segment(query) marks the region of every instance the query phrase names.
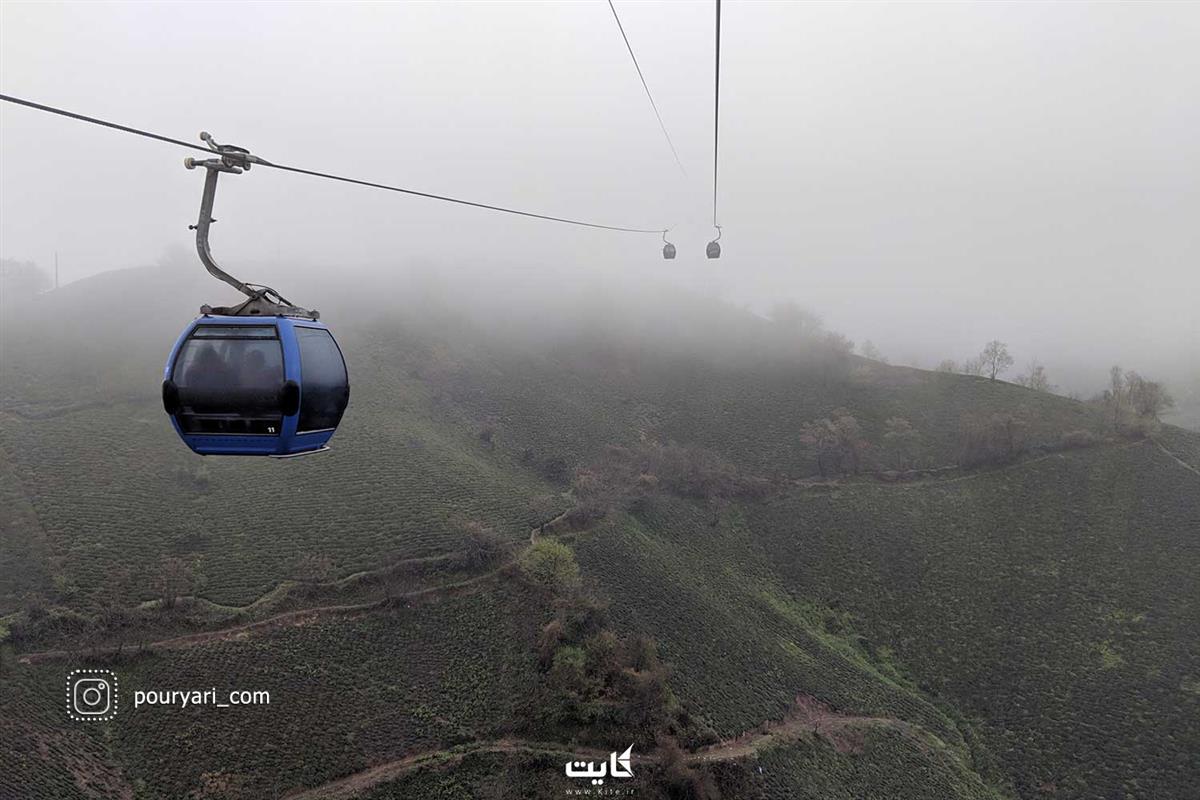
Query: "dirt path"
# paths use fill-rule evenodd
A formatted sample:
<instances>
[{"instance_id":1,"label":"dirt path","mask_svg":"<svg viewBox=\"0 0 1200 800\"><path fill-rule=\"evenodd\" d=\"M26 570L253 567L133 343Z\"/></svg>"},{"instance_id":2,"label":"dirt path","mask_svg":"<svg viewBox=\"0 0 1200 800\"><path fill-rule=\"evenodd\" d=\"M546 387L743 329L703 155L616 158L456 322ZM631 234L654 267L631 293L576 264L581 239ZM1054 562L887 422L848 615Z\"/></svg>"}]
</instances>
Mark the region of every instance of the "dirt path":
<instances>
[{"instance_id":1,"label":"dirt path","mask_svg":"<svg viewBox=\"0 0 1200 800\"><path fill-rule=\"evenodd\" d=\"M599 760L607 759L610 753L591 748L573 748L568 745L513 739L500 739L475 742L444 750L430 750L410 755L398 760L387 762L338 780L312 789L302 790L285 795L283 800L348 800L375 786L395 779L409 772L429 766L455 764L468 755L483 753L523 753L561 757L565 759L580 758ZM649 760L642 755L632 759L634 763L645 763Z\"/></svg>"},{"instance_id":2,"label":"dirt path","mask_svg":"<svg viewBox=\"0 0 1200 800\"><path fill-rule=\"evenodd\" d=\"M792 740L808 733L828 739L840 753L859 752L863 742L863 728L884 726L910 730L910 724L894 718L841 715L811 696L799 695L792 709L782 720L764 722L757 730L727 741L684 753L686 763L699 764L738 760L748 757L771 743ZM396 779L409 772L429 766L453 764L472 754L487 753L526 753L564 758L564 764L573 759L604 760L610 757L609 751L565 744L507 738L480 741L448 749L424 751L375 766L341 779L310 789L301 790L285 795L284 800L348 800L375 786ZM659 761L658 753L632 755L632 764L653 764Z\"/></svg>"},{"instance_id":3,"label":"dirt path","mask_svg":"<svg viewBox=\"0 0 1200 800\"><path fill-rule=\"evenodd\" d=\"M215 642L240 640L284 627L302 627L328 618L353 616L399 604L436 597L450 596L470 591L496 578L507 565L505 564L489 572L453 583L421 589L366 603L314 607L286 612L264 619L226 628L167 638L145 644L143 648L151 650L178 650ZM142 649L134 645L119 647L113 646L93 649L81 648L74 650L49 650L18 655L18 662L25 664L36 664L73 657L114 655L123 651L136 652Z\"/></svg>"},{"instance_id":4,"label":"dirt path","mask_svg":"<svg viewBox=\"0 0 1200 800\"><path fill-rule=\"evenodd\" d=\"M1200 476L1200 469L1181 459L1159 442L1155 441L1156 447L1182 467L1199 476Z\"/></svg>"},{"instance_id":5,"label":"dirt path","mask_svg":"<svg viewBox=\"0 0 1200 800\"><path fill-rule=\"evenodd\" d=\"M141 645L131 645L37 651L18 655L18 662L25 664L35 664L85 655L90 657L114 655L124 651L184 649L208 643L243 639L283 627L299 627L332 617L348 617L381 609L393 604L446 596L468 591L496 578L507 568L516 563L514 559L502 563L489 572L459 581L398 594L388 598L357 604L320 606L288 611L262 619L215 630L203 631L166 638ZM408 559L375 570L361 571L336 580L316 585L323 587L341 587L374 575L382 575L410 565L435 563L450 560L460 554L449 553ZM244 607L224 607L235 613L244 613L265 602L271 596L297 583L285 581ZM564 518L568 512L564 512L552 519L531 529L530 543L534 542L543 528Z\"/></svg>"},{"instance_id":6,"label":"dirt path","mask_svg":"<svg viewBox=\"0 0 1200 800\"><path fill-rule=\"evenodd\" d=\"M963 468L956 465L947 465L926 470L927 476L904 480L888 481L868 476L845 482L834 479L799 479L792 482L795 488L803 490L820 489L842 491L866 488L881 488L907 490L947 485L974 480L1021 468L1057 457L1065 457L1071 451L1056 450L1035 456L1021 458L1000 466L988 468ZM1107 447L1125 449L1144 445L1147 440L1137 440L1130 442L1097 444L1098 448ZM940 479L936 473L959 470L962 474ZM1195 471L1189 464L1179 462L1184 466Z\"/></svg>"},{"instance_id":7,"label":"dirt path","mask_svg":"<svg viewBox=\"0 0 1200 800\"><path fill-rule=\"evenodd\" d=\"M302 627L330 617L347 617L382 609L393 603L445 596L476 587L495 578L514 562L508 561L488 573L445 585L429 587L361 604L319 606L285 612L262 619L216 630L196 632L155 641L141 646L153 650L184 649L208 643L243 639L284 627ZM1021 467L1063 455L1057 451L1015 462L993 470L973 471L950 478L917 480L895 483L887 483L873 480L844 483L795 481L794 486L800 489L827 488L842 491L865 487L880 487L906 489L951 484ZM113 655L125 650L136 651L141 647L128 645L119 647L64 649L28 653L17 656L20 663L35 664L84 655L91 656ZM322 585L344 585L374 574L383 574L408 564L438 562L453 557L453 553L410 559L375 570L363 571ZM561 521L569 514L569 510L531 529L530 543L534 542L544 529ZM1181 466L1198 475L1200 470L1180 459L1159 443L1154 442L1159 449ZM1141 446L1144 440L1116 445L1122 448ZM264 600L265 595L244 608L250 609ZM269 595L285 587L281 584L271 591Z\"/></svg>"}]
</instances>

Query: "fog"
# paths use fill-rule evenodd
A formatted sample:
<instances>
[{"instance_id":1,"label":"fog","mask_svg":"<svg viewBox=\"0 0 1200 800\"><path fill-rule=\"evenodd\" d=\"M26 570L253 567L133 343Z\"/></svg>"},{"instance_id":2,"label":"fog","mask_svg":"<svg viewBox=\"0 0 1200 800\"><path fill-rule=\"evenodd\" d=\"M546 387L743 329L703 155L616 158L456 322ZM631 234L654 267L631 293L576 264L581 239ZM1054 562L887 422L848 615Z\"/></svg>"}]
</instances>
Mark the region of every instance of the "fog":
<instances>
[{"instance_id":1,"label":"fog","mask_svg":"<svg viewBox=\"0 0 1200 800\"><path fill-rule=\"evenodd\" d=\"M703 246L712 236L713 4L625 2L615 4L688 174L679 174L605 2L340 4L0 4L0 86L3 92L192 141L201 128L272 161L603 224L670 230L680 258L662 261L659 236L600 231L522 218L259 168L220 180L212 241L219 259L237 276L287 289L290 274L303 272L304 285L372 290L384 271L429 271L451 287L485 273L535 305L592 284L631 294L657 284L676 285L763 313L780 300L795 300L859 343L869 339L894 362L925 366L973 355L992 337L1007 341L1020 369L1037 357L1063 388L1090 393L1113 362L1165 379L1183 395L1200 377L1200 4L805 4L726 2L723 12L720 190L723 258L706 261ZM3 103L0 109L0 256L52 268L57 254L63 283L114 269L178 259L190 247L203 173L183 169L181 149ZM292 298L319 307L320 297Z\"/></svg>"}]
</instances>

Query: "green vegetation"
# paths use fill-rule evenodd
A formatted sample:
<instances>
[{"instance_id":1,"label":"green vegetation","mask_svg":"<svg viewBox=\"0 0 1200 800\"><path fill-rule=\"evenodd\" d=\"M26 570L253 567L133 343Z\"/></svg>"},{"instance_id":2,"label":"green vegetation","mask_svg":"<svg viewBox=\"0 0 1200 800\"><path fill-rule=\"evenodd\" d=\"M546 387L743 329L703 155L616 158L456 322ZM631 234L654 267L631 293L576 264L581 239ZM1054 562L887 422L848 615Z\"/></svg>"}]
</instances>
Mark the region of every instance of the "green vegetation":
<instances>
[{"instance_id":1,"label":"green vegetation","mask_svg":"<svg viewBox=\"0 0 1200 800\"><path fill-rule=\"evenodd\" d=\"M534 586L553 595L571 591L578 587L579 570L570 548L559 542L543 539L535 542L522 554L519 563L523 575Z\"/></svg>"},{"instance_id":2,"label":"green vegetation","mask_svg":"<svg viewBox=\"0 0 1200 800\"><path fill-rule=\"evenodd\" d=\"M749 510L749 529L787 584L820 602L848 611L858 629L893 651L925 689L980 722L979 730L1022 796L1034 796L1042 785L1053 784L1058 796L1182 796L1180 788L1200 778L1194 754L1200 751L1200 705L1180 685L1200 667L1200 622L1195 603L1200 561L1195 532L1200 530L1200 503L1179 501L1197 495L1197 478L1147 443L1059 454L1003 470L931 483L928 487L859 485L835 491L777 499Z\"/></svg>"},{"instance_id":3,"label":"green vegetation","mask_svg":"<svg viewBox=\"0 0 1200 800\"><path fill-rule=\"evenodd\" d=\"M1200 781L1200 622L1196 578L1200 573L1200 436L1152 422L1157 390L1122 373L1119 400L1086 404L997 380L890 366L850 355L848 343L795 311L770 322L698 301L671 314L578 324L574 338L496 334L435 305L374 318L357 311L336 328L354 376L350 409L330 454L285 462L196 458L178 443L156 402L161 355L190 310L153 309L137 331L82 313L105 295L168 286L175 279L148 271L112 275L44 297L46 314L0 320L0 794L34 798L263 798L350 780L362 797L558 797L573 786L561 768L574 752L605 752L635 742L638 796L661 798L1185 797ZM111 724L70 724L61 703L64 673L80 665L116 669L126 703ZM236 709L131 708L136 689L212 687L271 690L271 706ZM819 708L838 723L803 725L797 709Z\"/></svg>"}]
</instances>

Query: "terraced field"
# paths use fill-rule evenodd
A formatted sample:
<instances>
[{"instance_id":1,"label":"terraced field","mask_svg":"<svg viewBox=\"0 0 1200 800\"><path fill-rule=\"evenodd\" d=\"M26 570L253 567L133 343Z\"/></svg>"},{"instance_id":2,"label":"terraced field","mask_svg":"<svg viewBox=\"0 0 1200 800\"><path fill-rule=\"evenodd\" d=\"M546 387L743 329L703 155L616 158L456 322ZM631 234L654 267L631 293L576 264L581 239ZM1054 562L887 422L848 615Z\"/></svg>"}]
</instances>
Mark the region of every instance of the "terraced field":
<instances>
[{"instance_id":1,"label":"terraced field","mask_svg":"<svg viewBox=\"0 0 1200 800\"><path fill-rule=\"evenodd\" d=\"M529 473L514 470L471 441L446 441L444 432L402 410L371 412L360 407L339 432L338 449L322 456L279 463L246 460L198 459L182 448L157 407L118 405L48 420L5 422L0 429L4 450L30 490L28 499L46 536L54 542L62 582L70 589L88 596L122 566L151 564L163 554L197 559L205 579L205 596L217 603L243 605L271 589L292 568L298 553L319 553L331 558L342 575L389 561L444 552L461 546L456 520L482 520L513 540L526 536L530 526L566 505L545 496L554 490ZM371 421L395 414L395 422L385 427ZM88 465L105 463L103 475L96 475ZM94 428L95 435L80 436L83 426Z\"/></svg>"},{"instance_id":2,"label":"terraced field","mask_svg":"<svg viewBox=\"0 0 1200 800\"><path fill-rule=\"evenodd\" d=\"M48 307L17 325L0 318L0 798L256 798L281 796L560 797L573 785L561 774L564 753L601 747L593 726L537 722L555 674L544 653L546 630L569 603L523 584L512 562L540 528L570 544L586 595L598 598L616 643L653 642L670 691L641 701L678 706L683 767L639 744L638 797L1184 798L1200 780L1193 755L1200 750L1200 436L1167 427L1155 442L1112 441L1092 407L1008 384L881 365L780 341L767 323L730 310L714 343L707 312L659 317L629 331L597 323L588 333L534 344L444 308L343 312L338 336L352 368L352 404L328 454L286 462L196 458L176 440L156 402L161 356L191 309L155 306L136 329L81 313L108 294L170 286L175 278L137 270L42 299ZM1021 419L1033 449L1003 467L927 471L890 484L869 475L822 480L800 427L841 407L858 418L870 459L880 455L886 419L902 415L918 430L915 465L943 468L960 458L962 420L1008 413ZM64 672L82 664L117 669L125 699L141 688L270 689L271 705L237 709L123 708L111 725L70 724L61 705ZM753 494L686 492L651 474L592 495L577 487L614 445L706 454L756 490ZM846 735L771 727L791 714L800 695L840 716L886 720ZM160 609L153 583L163 556L189 562L204 579L172 610ZM96 626L114 614L138 620L137 636L91 656L82 644L114 645L116 633ZM474 529L493 531L501 556L485 565L465 560ZM1103 437L1083 450L1039 449L1081 429ZM321 578L298 578L303 556L320 557ZM723 747L733 757L705 760L703 747ZM629 665L630 686L656 688ZM618 704L611 686L596 707Z\"/></svg>"},{"instance_id":3,"label":"terraced field","mask_svg":"<svg viewBox=\"0 0 1200 800\"><path fill-rule=\"evenodd\" d=\"M1056 797L1179 797L1200 779L1200 695L1194 690L1200 656L1200 479L1147 443L1065 454L966 479L921 486L862 485L784 497L747 511L751 538L774 557L775 570L792 590L850 613L854 626L868 634L873 649L899 658L923 688L979 721L985 740L1025 797L1052 790Z\"/></svg>"},{"instance_id":4,"label":"terraced field","mask_svg":"<svg viewBox=\"0 0 1200 800\"><path fill-rule=\"evenodd\" d=\"M510 589L494 587L481 591L349 619L332 619L274 629L263 634L186 649L129 656L112 665L120 679L120 725L113 728L104 745L124 767L125 778L144 797L180 797L207 782L228 781L236 797L270 797L275 790L317 785L402 754L501 734L535 684L532 625L521 612L531 600ZM270 690L270 705L232 708L131 706L138 689L210 689ZM54 773L38 760L36 741L21 707L5 715L6 742L24 742L17 754L20 771L9 772L30 798L58 796L47 781ZM40 711L61 708L64 675L78 664L57 662L20 669L21 692L5 687L5 697L35 693Z\"/></svg>"},{"instance_id":5,"label":"terraced field","mask_svg":"<svg viewBox=\"0 0 1200 800\"><path fill-rule=\"evenodd\" d=\"M954 722L910 687L876 669L866 654L825 627L827 611L793 599L772 579L766 562L748 539L739 513L729 511L713 527L703 509L677 501L665 501L642 519L629 518L578 540L575 548L585 572L598 578L622 627L654 635L665 658L676 666L673 685L682 698L700 708L721 737L732 737L785 713L800 689L847 713L894 717L918 724L957 746L964 742Z\"/></svg>"}]
</instances>

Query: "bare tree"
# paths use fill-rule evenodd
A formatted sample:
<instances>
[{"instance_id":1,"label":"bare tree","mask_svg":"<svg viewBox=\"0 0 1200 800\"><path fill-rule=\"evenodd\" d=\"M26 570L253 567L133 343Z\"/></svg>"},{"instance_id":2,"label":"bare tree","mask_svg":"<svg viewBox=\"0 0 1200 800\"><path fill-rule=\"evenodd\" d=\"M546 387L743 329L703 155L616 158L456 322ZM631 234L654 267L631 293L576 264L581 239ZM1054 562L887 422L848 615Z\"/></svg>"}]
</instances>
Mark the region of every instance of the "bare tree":
<instances>
[{"instance_id":1,"label":"bare tree","mask_svg":"<svg viewBox=\"0 0 1200 800\"><path fill-rule=\"evenodd\" d=\"M472 521L461 524L463 535L463 547L462 560L465 567L476 569L490 565L498 561L504 552L504 543L502 538L493 530L476 521Z\"/></svg>"},{"instance_id":2,"label":"bare tree","mask_svg":"<svg viewBox=\"0 0 1200 800\"><path fill-rule=\"evenodd\" d=\"M802 444L815 450L817 461L818 470L822 477L826 476L827 472L837 469L840 465L838 459L837 432L829 419L821 419L803 424L799 437Z\"/></svg>"},{"instance_id":3,"label":"bare tree","mask_svg":"<svg viewBox=\"0 0 1200 800\"><path fill-rule=\"evenodd\" d=\"M863 357L883 363L887 363L887 359L871 340L865 340L860 348L860 352Z\"/></svg>"},{"instance_id":4,"label":"bare tree","mask_svg":"<svg viewBox=\"0 0 1200 800\"><path fill-rule=\"evenodd\" d=\"M986 344L979 357L983 373L988 375L991 380L996 380L997 376L1006 371L1015 362L1007 350L1006 344L997 340L992 340Z\"/></svg>"},{"instance_id":5,"label":"bare tree","mask_svg":"<svg viewBox=\"0 0 1200 800\"><path fill-rule=\"evenodd\" d=\"M769 317L780 331L796 338L807 339L816 339L824 333L824 323L818 315L790 301L774 305Z\"/></svg>"},{"instance_id":6,"label":"bare tree","mask_svg":"<svg viewBox=\"0 0 1200 800\"><path fill-rule=\"evenodd\" d=\"M952 359L944 359L936 366L935 371L943 373L955 373L959 371L959 367L956 361Z\"/></svg>"},{"instance_id":7,"label":"bare tree","mask_svg":"<svg viewBox=\"0 0 1200 800\"><path fill-rule=\"evenodd\" d=\"M327 582L333 575L335 571L335 564L329 556L322 554L311 553L302 556L294 564L291 571L294 579L303 583L320 583Z\"/></svg>"},{"instance_id":8,"label":"bare tree","mask_svg":"<svg viewBox=\"0 0 1200 800\"><path fill-rule=\"evenodd\" d=\"M834 409L830 417L810 422L801 427L800 441L816 451L819 472L823 477L832 472L851 473L856 474L860 471L866 444L861 427L856 419L844 408Z\"/></svg>"},{"instance_id":9,"label":"bare tree","mask_svg":"<svg viewBox=\"0 0 1200 800\"><path fill-rule=\"evenodd\" d=\"M1149 381L1141 377L1138 373L1131 371L1125 374L1126 391L1129 405L1133 412L1140 417L1145 418L1157 419L1160 413L1174 405L1174 400L1159 382Z\"/></svg>"},{"instance_id":10,"label":"bare tree","mask_svg":"<svg viewBox=\"0 0 1200 800\"><path fill-rule=\"evenodd\" d=\"M155 590L161 599L162 607L166 609L174 608L179 598L197 592L203 583L203 579L192 564L178 557L164 557L160 562L157 576L155 578Z\"/></svg>"},{"instance_id":11,"label":"bare tree","mask_svg":"<svg viewBox=\"0 0 1200 800\"><path fill-rule=\"evenodd\" d=\"M51 282L49 276L33 262L23 262L10 259L0 259L0 298L16 300L31 297L49 288Z\"/></svg>"},{"instance_id":12,"label":"bare tree","mask_svg":"<svg viewBox=\"0 0 1200 800\"><path fill-rule=\"evenodd\" d=\"M961 370L963 374L975 376L980 376L984 374L984 365L981 358L971 358L964 361Z\"/></svg>"},{"instance_id":13,"label":"bare tree","mask_svg":"<svg viewBox=\"0 0 1200 800\"><path fill-rule=\"evenodd\" d=\"M1033 390L1046 393L1053 393L1056 387L1050 383L1044 367L1036 359L1031 362L1027 373L1019 376L1016 380L1017 383Z\"/></svg>"},{"instance_id":14,"label":"bare tree","mask_svg":"<svg viewBox=\"0 0 1200 800\"><path fill-rule=\"evenodd\" d=\"M839 438L839 444L844 462L848 464L854 475L859 473L866 448L866 441L861 427L857 420L845 408L838 408L833 413L833 422Z\"/></svg>"},{"instance_id":15,"label":"bare tree","mask_svg":"<svg viewBox=\"0 0 1200 800\"><path fill-rule=\"evenodd\" d=\"M994 414L990 416L970 417L964 419L960 429L960 447L959 464L968 468L991 464L1000 464L1012 461L1024 452L1026 425L1022 418L1009 414Z\"/></svg>"},{"instance_id":16,"label":"bare tree","mask_svg":"<svg viewBox=\"0 0 1200 800\"><path fill-rule=\"evenodd\" d=\"M895 466L899 469L905 469L911 466L915 458L920 435L906 418L893 417L886 420L884 439Z\"/></svg>"},{"instance_id":17,"label":"bare tree","mask_svg":"<svg viewBox=\"0 0 1200 800\"><path fill-rule=\"evenodd\" d=\"M1112 420L1114 429L1119 426L1120 415L1125 384L1123 371L1119 365L1115 365L1110 368L1110 385L1104 397L1112 407Z\"/></svg>"}]
</instances>

